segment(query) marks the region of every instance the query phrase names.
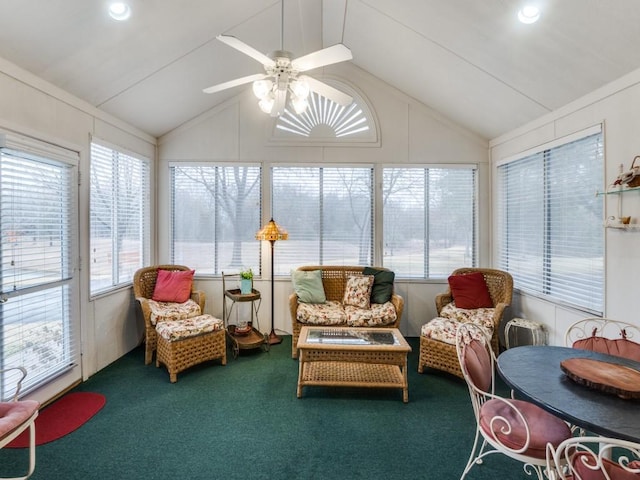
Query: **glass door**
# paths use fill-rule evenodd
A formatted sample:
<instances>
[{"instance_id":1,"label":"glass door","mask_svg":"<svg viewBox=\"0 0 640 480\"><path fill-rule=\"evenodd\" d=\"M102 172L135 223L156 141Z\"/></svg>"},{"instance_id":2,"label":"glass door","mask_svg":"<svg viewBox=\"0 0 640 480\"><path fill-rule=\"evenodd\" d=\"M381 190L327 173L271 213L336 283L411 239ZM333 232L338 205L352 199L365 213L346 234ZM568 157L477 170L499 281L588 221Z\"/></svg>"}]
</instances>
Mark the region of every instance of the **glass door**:
<instances>
[{"instance_id":1,"label":"glass door","mask_svg":"<svg viewBox=\"0 0 640 480\"><path fill-rule=\"evenodd\" d=\"M41 156L10 148L0 148L0 368L22 366L29 372L21 390L27 393L74 369L79 372L79 336L75 258L77 232L76 223L77 197L76 164L59 160L60 155ZM14 393L7 387L15 382L9 377L4 385L0 385L0 396L4 400Z\"/></svg>"}]
</instances>

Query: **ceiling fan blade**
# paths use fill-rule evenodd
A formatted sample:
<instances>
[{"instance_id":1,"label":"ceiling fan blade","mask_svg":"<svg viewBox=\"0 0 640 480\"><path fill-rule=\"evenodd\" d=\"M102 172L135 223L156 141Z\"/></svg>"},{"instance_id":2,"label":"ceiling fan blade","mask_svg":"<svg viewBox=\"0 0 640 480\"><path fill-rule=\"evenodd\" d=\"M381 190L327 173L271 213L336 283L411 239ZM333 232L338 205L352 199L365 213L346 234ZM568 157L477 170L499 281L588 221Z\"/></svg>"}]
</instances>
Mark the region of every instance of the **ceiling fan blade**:
<instances>
[{"instance_id":1,"label":"ceiling fan blade","mask_svg":"<svg viewBox=\"0 0 640 480\"><path fill-rule=\"evenodd\" d=\"M239 78L219 84L203 89L203 93L213 93L221 91L230 88L248 83L266 78L269 75L263 74L255 74Z\"/></svg>"},{"instance_id":2,"label":"ceiling fan blade","mask_svg":"<svg viewBox=\"0 0 640 480\"><path fill-rule=\"evenodd\" d=\"M293 69L299 72L303 72L320 67L349 60L353 58L349 48L342 44L337 44L332 46L292 60L291 64Z\"/></svg>"},{"instance_id":3,"label":"ceiling fan blade","mask_svg":"<svg viewBox=\"0 0 640 480\"><path fill-rule=\"evenodd\" d=\"M233 36L227 35L218 35L216 38L231 47L251 57L266 67L267 66L275 67L275 61L266 55L262 53L250 46Z\"/></svg>"},{"instance_id":4,"label":"ceiling fan blade","mask_svg":"<svg viewBox=\"0 0 640 480\"><path fill-rule=\"evenodd\" d=\"M310 89L320 95L329 99L342 106L347 106L353 102L353 98L347 94L330 86L325 83L308 76L304 75L297 78L306 81Z\"/></svg>"}]
</instances>

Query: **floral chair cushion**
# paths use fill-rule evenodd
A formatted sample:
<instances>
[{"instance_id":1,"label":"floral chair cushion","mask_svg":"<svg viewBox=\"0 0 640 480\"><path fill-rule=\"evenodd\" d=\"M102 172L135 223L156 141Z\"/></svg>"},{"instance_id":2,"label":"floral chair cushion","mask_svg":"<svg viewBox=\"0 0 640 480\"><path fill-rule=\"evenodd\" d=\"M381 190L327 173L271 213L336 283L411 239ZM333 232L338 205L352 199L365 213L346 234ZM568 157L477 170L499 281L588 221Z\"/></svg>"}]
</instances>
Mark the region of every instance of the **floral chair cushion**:
<instances>
[{"instance_id":1,"label":"floral chair cushion","mask_svg":"<svg viewBox=\"0 0 640 480\"><path fill-rule=\"evenodd\" d=\"M165 321L161 322L156 325L156 330L158 334L167 340L174 341L199 335L215 331L222 330L224 327L223 321L210 315L206 314L190 318L173 321Z\"/></svg>"},{"instance_id":2,"label":"floral chair cushion","mask_svg":"<svg viewBox=\"0 0 640 480\"><path fill-rule=\"evenodd\" d=\"M456 345L456 339L457 329L460 322L454 319L440 317L436 317L421 327L421 336L453 345ZM486 340L482 336L482 332L477 329L473 329L473 339L480 341ZM493 323L492 322L490 328L485 328L488 337L491 337L493 330ZM467 342L471 340L468 338Z\"/></svg>"},{"instance_id":3,"label":"floral chair cushion","mask_svg":"<svg viewBox=\"0 0 640 480\"><path fill-rule=\"evenodd\" d=\"M366 309L370 308L370 303L371 293L374 281L374 275L363 275L361 276L348 276L344 293L343 304L361 308Z\"/></svg>"},{"instance_id":4,"label":"floral chair cushion","mask_svg":"<svg viewBox=\"0 0 640 480\"><path fill-rule=\"evenodd\" d=\"M346 314L340 302L334 301L328 301L322 304L299 303L297 310L297 321L304 324L315 325L338 325L346 323Z\"/></svg>"},{"instance_id":5,"label":"floral chair cushion","mask_svg":"<svg viewBox=\"0 0 640 480\"><path fill-rule=\"evenodd\" d=\"M493 331L494 325L494 318L495 308L489 308L467 309L457 308L454 301L441 308L440 317L441 317L465 323L467 322L482 326Z\"/></svg>"},{"instance_id":6,"label":"floral chair cushion","mask_svg":"<svg viewBox=\"0 0 640 480\"><path fill-rule=\"evenodd\" d=\"M347 319L346 320L348 326L359 327L368 327L388 325L394 323L397 318L396 309L391 301L381 304L371 304L369 310L348 305L344 307Z\"/></svg>"},{"instance_id":7,"label":"floral chair cushion","mask_svg":"<svg viewBox=\"0 0 640 480\"><path fill-rule=\"evenodd\" d=\"M151 325L156 325L161 322L179 320L194 317L201 315L200 305L192 299L188 299L185 303L163 302L159 302L152 300L147 300L151 311L150 318Z\"/></svg>"}]
</instances>

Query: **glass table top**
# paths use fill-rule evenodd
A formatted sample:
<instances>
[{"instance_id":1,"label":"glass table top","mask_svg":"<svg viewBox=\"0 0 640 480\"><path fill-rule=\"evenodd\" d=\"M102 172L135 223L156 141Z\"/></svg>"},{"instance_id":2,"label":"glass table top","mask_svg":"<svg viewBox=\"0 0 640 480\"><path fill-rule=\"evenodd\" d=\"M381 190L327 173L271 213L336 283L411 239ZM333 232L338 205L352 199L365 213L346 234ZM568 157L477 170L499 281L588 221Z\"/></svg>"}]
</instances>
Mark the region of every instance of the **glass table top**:
<instances>
[{"instance_id":1,"label":"glass table top","mask_svg":"<svg viewBox=\"0 0 640 480\"><path fill-rule=\"evenodd\" d=\"M306 343L346 345L400 345L399 341L391 331L375 331L375 329L368 329L356 328L352 329L338 328L315 328L309 330L307 334Z\"/></svg>"}]
</instances>

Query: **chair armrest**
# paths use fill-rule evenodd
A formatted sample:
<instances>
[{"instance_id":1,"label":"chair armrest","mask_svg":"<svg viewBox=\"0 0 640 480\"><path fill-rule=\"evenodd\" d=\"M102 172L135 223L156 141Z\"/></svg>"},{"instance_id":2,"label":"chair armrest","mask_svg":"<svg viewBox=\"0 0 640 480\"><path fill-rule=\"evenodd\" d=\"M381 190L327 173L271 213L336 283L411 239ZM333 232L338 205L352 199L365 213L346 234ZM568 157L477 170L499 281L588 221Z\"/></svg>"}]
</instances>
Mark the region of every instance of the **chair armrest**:
<instances>
[{"instance_id":1,"label":"chair armrest","mask_svg":"<svg viewBox=\"0 0 640 480\"><path fill-rule=\"evenodd\" d=\"M206 299L206 295L204 291L200 290L193 290L190 298L196 302L200 306L201 314L204 314L204 310Z\"/></svg>"},{"instance_id":2,"label":"chair armrest","mask_svg":"<svg viewBox=\"0 0 640 480\"><path fill-rule=\"evenodd\" d=\"M21 372L20 376L17 381L14 395L11 401L18 401L18 396L22 386L22 382L27 375L27 370L23 367L19 366L17 367L9 367L4 369L0 369L0 376L4 376L5 373L15 370L17 370Z\"/></svg>"},{"instance_id":3,"label":"chair armrest","mask_svg":"<svg viewBox=\"0 0 640 480\"><path fill-rule=\"evenodd\" d=\"M404 298L399 295L394 293L391 298L391 302L392 302L396 311L397 320L396 323L399 326L402 315L404 306Z\"/></svg>"},{"instance_id":4,"label":"chair armrest","mask_svg":"<svg viewBox=\"0 0 640 480\"><path fill-rule=\"evenodd\" d=\"M505 311L508 306L509 308L509 304L505 303L499 303L495 306L494 315L494 329L497 331Z\"/></svg>"},{"instance_id":5,"label":"chair armrest","mask_svg":"<svg viewBox=\"0 0 640 480\"><path fill-rule=\"evenodd\" d=\"M289 297L289 307L292 324L292 325L295 324L297 317L298 298L296 294L295 293L291 293Z\"/></svg>"},{"instance_id":6,"label":"chair armrest","mask_svg":"<svg viewBox=\"0 0 640 480\"><path fill-rule=\"evenodd\" d=\"M149 304L149 299L144 297L136 297L136 299L139 303L141 308L143 318L146 328L151 328L150 318L151 314L151 310Z\"/></svg>"},{"instance_id":7,"label":"chair armrest","mask_svg":"<svg viewBox=\"0 0 640 480\"><path fill-rule=\"evenodd\" d=\"M452 302L453 302L453 297L450 292L446 292L446 293L437 294L435 298L436 307L438 315L439 315L443 307Z\"/></svg>"}]
</instances>

